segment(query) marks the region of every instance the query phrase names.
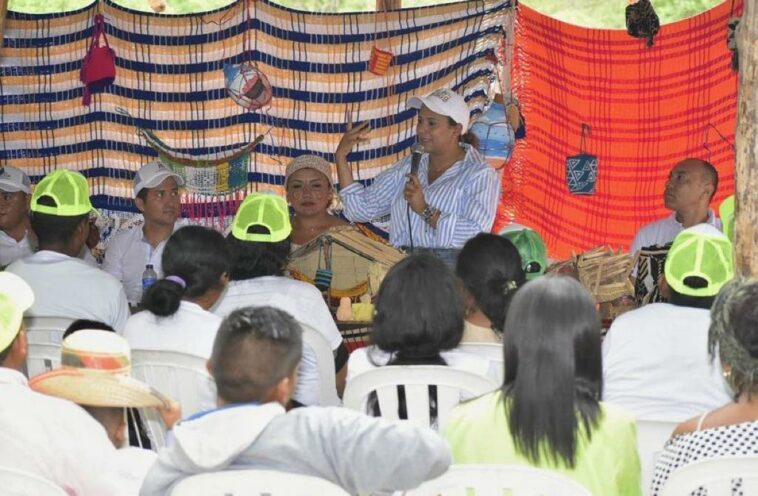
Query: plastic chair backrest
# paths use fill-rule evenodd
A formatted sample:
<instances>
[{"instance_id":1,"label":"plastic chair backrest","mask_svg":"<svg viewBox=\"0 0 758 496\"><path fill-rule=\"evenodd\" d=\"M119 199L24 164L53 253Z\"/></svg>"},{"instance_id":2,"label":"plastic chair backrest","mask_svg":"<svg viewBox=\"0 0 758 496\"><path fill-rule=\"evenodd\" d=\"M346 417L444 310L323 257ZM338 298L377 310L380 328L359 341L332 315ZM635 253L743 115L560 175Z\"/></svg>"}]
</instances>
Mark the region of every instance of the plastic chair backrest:
<instances>
[{"instance_id":1,"label":"plastic chair backrest","mask_svg":"<svg viewBox=\"0 0 758 496\"><path fill-rule=\"evenodd\" d=\"M348 496L348 493L338 486L326 480L310 476L269 470L232 470L234 471L214 472L191 476L180 481L170 492L170 496L232 496L236 495L243 496Z\"/></svg>"},{"instance_id":2,"label":"plastic chair backrest","mask_svg":"<svg viewBox=\"0 0 758 496\"><path fill-rule=\"evenodd\" d=\"M132 362L132 376L148 384L167 396L179 402L182 409L182 417L186 418L200 411L215 408L216 404L216 390L214 381L207 371L205 358L178 352L133 349L131 354ZM154 450L164 445L165 429L158 413L152 409L143 409L140 414L147 422L148 433Z\"/></svg>"},{"instance_id":3,"label":"plastic chair backrest","mask_svg":"<svg viewBox=\"0 0 758 496\"><path fill-rule=\"evenodd\" d=\"M677 426L675 422L644 420L637 420L636 424L637 436L637 448L641 466L643 490L643 494L649 494L650 492L654 470L658 458L663 450L665 444Z\"/></svg>"},{"instance_id":4,"label":"plastic chair backrest","mask_svg":"<svg viewBox=\"0 0 758 496\"><path fill-rule=\"evenodd\" d=\"M491 343L463 342L458 345L457 350L478 356L488 360L492 377L497 377L501 379L504 377L504 364L503 345L500 343Z\"/></svg>"},{"instance_id":5,"label":"plastic chair backrest","mask_svg":"<svg viewBox=\"0 0 758 496\"><path fill-rule=\"evenodd\" d=\"M399 401L398 386L404 386L407 419L418 426L443 428L453 407L460 402L462 393L472 397L480 395L495 389L499 386L486 377L474 373L445 366L425 365L423 366L385 366L363 372L354 377L347 383L343 397L344 405L351 409L366 412L366 405L369 394L375 391L382 417L394 420L399 419L398 409ZM433 423L431 417L429 385L437 388L437 424Z\"/></svg>"},{"instance_id":6,"label":"plastic chair backrest","mask_svg":"<svg viewBox=\"0 0 758 496\"><path fill-rule=\"evenodd\" d=\"M409 496L483 496L508 494L510 496L591 496L591 492L575 481L559 473L521 465L454 465L443 475L403 494Z\"/></svg>"},{"instance_id":7,"label":"plastic chair backrest","mask_svg":"<svg viewBox=\"0 0 758 496\"><path fill-rule=\"evenodd\" d=\"M28 377L32 377L60 366L61 358L61 343L64 332L75 319L56 317L26 317L25 322L27 330L28 350L26 365Z\"/></svg>"},{"instance_id":8,"label":"plastic chair backrest","mask_svg":"<svg viewBox=\"0 0 758 496\"><path fill-rule=\"evenodd\" d=\"M731 456L700 460L678 468L672 472L660 493L660 496L688 496L699 487L706 487L708 496L732 496L732 479L742 479L742 495L758 495L758 456L751 456Z\"/></svg>"},{"instance_id":9,"label":"plastic chair backrest","mask_svg":"<svg viewBox=\"0 0 758 496\"><path fill-rule=\"evenodd\" d=\"M13 468L7 467L0 467L0 487L2 487L2 495L7 496L68 496L65 491L54 483L37 475Z\"/></svg>"},{"instance_id":10,"label":"plastic chair backrest","mask_svg":"<svg viewBox=\"0 0 758 496\"><path fill-rule=\"evenodd\" d=\"M336 376L334 356L331 347L323 335L308 325L300 323L303 330L303 342L312 349L316 357L319 376L320 402L320 406L335 406L340 405L340 400L337 394L336 387Z\"/></svg>"}]
</instances>

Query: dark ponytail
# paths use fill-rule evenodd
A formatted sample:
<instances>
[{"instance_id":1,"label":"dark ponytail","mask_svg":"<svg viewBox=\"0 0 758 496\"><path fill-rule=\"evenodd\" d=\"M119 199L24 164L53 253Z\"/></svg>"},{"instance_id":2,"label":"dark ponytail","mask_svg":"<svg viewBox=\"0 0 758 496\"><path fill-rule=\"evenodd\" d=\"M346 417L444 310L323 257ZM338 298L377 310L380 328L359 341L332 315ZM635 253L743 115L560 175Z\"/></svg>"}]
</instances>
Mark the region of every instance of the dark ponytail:
<instances>
[{"instance_id":1,"label":"dark ponytail","mask_svg":"<svg viewBox=\"0 0 758 496\"><path fill-rule=\"evenodd\" d=\"M472 132L473 131L469 131L461 135L460 142L468 144L476 150L480 150L480 141L477 135Z\"/></svg>"},{"instance_id":2,"label":"dark ponytail","mask_svg":"<svg viewBox=\"0 0 758 496\"><path fill-rule=\"evenodd\" d=\"M210 290L218 287L221 276L229 270L230 253L224 238L218 231L199 226L186 226L175 232L167 242L162 257L162 269L167 278L159 280L143 294L142 307L154 314L161 317L173 315L179 308L181 300L185 298L199 298Z\"/></svg>"}]
</instances>

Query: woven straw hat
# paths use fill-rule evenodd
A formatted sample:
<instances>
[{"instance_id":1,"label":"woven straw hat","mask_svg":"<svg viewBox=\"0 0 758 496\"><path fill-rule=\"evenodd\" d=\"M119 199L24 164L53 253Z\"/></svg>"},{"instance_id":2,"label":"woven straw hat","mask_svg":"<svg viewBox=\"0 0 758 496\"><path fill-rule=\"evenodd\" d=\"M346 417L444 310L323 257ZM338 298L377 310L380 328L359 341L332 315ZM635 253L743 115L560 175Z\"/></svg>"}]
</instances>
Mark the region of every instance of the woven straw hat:
<instances>
[{"instance_id":1,"label":"woven straw hat","mask_svg":"<svg viewBox=\"0 0 758 496\"><path fill-rule=\"evenodd\" d=\"M330 186L332 183L332 177L330 163L320 156L308 154L298 156L287 165L285 175L285 187L287 184L289 179L293 174L302 169L310 168L322 173L327 179Z\"/></svg>"},{"instance_id":2,"label":"woven straw hat","mask_svg":"<svg viewBox=\"0 0 758 496\"><path fill-rule=\"evenodd\" d=\"M35 376L29 382L30 387L37 392L65 399L81 405L100 407L169 407L169 399L150 386L129 376L130 368L130 348L125 339L112 332L99 330L80 330L63 340L61 368Z\"/></svg>"}]
</instances>

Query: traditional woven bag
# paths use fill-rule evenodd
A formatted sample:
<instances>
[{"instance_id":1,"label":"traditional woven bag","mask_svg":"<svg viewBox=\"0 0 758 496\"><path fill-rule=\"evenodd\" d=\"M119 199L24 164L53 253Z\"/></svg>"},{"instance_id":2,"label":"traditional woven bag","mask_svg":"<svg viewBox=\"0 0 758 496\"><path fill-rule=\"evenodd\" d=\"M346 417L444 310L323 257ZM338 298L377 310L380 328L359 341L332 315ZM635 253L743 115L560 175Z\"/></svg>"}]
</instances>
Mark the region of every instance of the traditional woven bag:
<instances>
[{"instance_id":1,"label":"traditional woven bag","mask_svg":"<svg viewBox=\"0 0 758 496\"><path fill-rule=\"evenodd\" d=\"M598 157L585 152L584 142L585 138L585 131L589 136L591 129L589 125L582 123L582 128L580 142L580 154L567 157L566 162L566 169L568 189L571 193L579 195L590 195L594 194L598 170Z\"/></svg>"},{"instance_id":2,"label":"traditional woven bag","mask_svg":"<svg viewBox=\"0 0 758 496\"><path fill-rule=\"evenodd\" d=\"M82 104L86 106L90 105L92 92L100 91L113 82L116 76L115 52L110 48L104 27L104 18L102 14L97 14L94 19L94 24L91 45L83 61L80 73L80 80L85 85ZM101 38L105 42L105 46L100 46L100 42Z\"/></svg>"}]
</instances>

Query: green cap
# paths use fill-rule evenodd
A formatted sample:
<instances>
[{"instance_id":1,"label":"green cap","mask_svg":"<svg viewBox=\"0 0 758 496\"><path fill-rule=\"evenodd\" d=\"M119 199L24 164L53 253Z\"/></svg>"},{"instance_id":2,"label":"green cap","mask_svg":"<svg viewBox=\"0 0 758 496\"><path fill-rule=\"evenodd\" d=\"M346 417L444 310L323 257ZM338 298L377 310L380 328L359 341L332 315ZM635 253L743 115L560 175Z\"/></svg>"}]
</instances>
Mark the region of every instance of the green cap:
<instances>
[{"instance_id":1,"label":"green cap","mask_svg":"<svg viewBox=\"0 0 758 496\"><path fill-rule=\"evenodd\" d=\"M31 198L30 209L34 212L59 216L75 216L87 214L94 210L90 201L88 183L86 178L81 173L63 169L59 169L45 176L35 188ZM42 196L50 196L55 202L55 206L44 205L37 203Z\"/></svg>"},{"instance_id":2,"label":"green cap","mask_svg":"<svg viewBox=\"0 0 758 496\"><path fill-rule=\"evenodd\" d=\"M24 280L15 274L7 272L0 272L0 352L5 351L17 336L20 330L24 312L33 305L34 297L32 290Z\"/></svg>"},{"instance_id":3,"label":"green cap","mask_svg":"<svg viewBox=\"0 0 758 496\"><path fill-rule=\"evenodd\" d=\"M698 297L706 297L715 296L727 282L733 278L734 272L732 245L728 238L716 228L708 224L698 224L679 233L674 240L666 258L665 269L666 280L671 288L681 294Z\"/></svg>"},{"instance_id":4,"label":"green cap","mask_svg":"<svg viewBox=\"0 0 758 496\"><path fill-rule=\"evenodd\" d=\"M235 216L232 227L232 234L234 238L244 241L267 242L278 242L286 239L290 234L292 230L289 218L289 213L286 201L281 197L268 194L261 194L256 193L248 195L239 208ZM249 227L258 226L265 228L269 232L263 233L248 233Z\"/></svg>"},{"instance_id":5,"label":"green cap","mask_svg":"<svg viewBox=\"0 0 758 496\"><path fill-rule=\"evenodd\" d=\"M548 266L546 247L544 242L539 233L529 228L515 224L505 228L500 234L512 242L517 249L521 257L523 266L527 280L532 280L544 274Z\"/></svg>"},{"instance_id":6,"label":"green cap","mask_svg":"<svg viewBox=\"0 0 758 496\"><path fill-rule=\"evenodd\" d=\"M734 234L734 220L735 200L735 196L731 195L722 202L719 208L719 215L722 222L723 233L728 237L731 242L734 242L735 237Z\"/></svg>"}]
</instances>

